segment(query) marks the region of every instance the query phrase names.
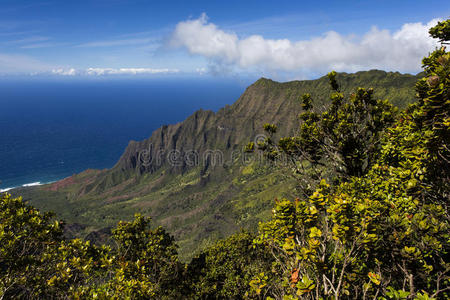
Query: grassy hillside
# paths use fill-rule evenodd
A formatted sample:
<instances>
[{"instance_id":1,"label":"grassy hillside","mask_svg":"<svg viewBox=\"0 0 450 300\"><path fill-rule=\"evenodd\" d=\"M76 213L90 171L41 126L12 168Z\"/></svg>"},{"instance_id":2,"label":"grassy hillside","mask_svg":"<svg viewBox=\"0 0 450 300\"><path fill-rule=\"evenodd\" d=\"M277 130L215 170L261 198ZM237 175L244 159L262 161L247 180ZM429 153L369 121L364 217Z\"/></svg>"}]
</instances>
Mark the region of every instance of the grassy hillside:
<instances>
[{"instance_id":1,"label":"grassy hillside","mask_svg":"<svg viewBox=\"0 0 450 300\"><path fill-rule=\"evenodd\" d=\"M311 93L316 104L325 105L330 91L327 77L314 80L281 83L262 78L252 84L234 104L223 108L217 112L199 110L181 123L162 127L155 131L149 139L139 142L131 141L121 158L113 168L108 170L90 170L50 185L15 190L14 194L21 195L39 209L54 211L69 224L69 234L97 239L106 236L107 230L121 220L131 219L136 212L152 217L154 222L165 226L168 231L174 234L184 259L190 258L197 251L217 239L228 235L242 227L255 230L257 222L268 220L274 199L289 196L294 193L295 183L293 178L286 176L282 167L270 165L256 157L248 157L243 152L243 146L263 132L262 125L267 122L278 124L281 137L294 133L298 125L297 116L301 110L298 98L305 92ZM351 93L355 87L373 87L377 98L390 99L398 106L403 107L415 100L413 87L418 76L373 70L352 74L340 73L338 79L344 93ZM220 151L223 160L214 159L209 150Z\"/></svg>"}]
</instances>

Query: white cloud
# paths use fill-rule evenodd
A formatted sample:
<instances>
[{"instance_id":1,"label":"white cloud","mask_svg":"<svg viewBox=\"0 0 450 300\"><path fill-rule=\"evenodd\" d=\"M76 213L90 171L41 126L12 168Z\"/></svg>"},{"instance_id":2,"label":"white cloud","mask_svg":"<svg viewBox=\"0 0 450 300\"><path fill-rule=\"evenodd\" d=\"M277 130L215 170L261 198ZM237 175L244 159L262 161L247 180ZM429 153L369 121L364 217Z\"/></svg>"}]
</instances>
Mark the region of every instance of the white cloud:
<instances>
[{"instance_id":1,"label":"white cloud","mask_svg":"<svg viewBox=\"0 0 450 300\"><path fill-rule=\"evenodd\" d=\"M160 69L148 68L118 68L120 69L112 68L89 68L85 71L87 75L127 75L150 74L173 73L177 73L180 71L177 69L170 69L164 68Z\"/></svg>"},{"instance_id":2,"label":"white cloud","mask_svg":"<svg viewBox=\"0 0 450 300\"><path fill-rule=\"evenodd\" d=\"M363 36L350 35L346 36L333 31L328 32L320 36L307 40L293 41L286 39L266 39L260 35L254 35L244 38L239 38L237 34L219 29L215 24L208 22L206 15L202 14L200 18L178 23L170 39L170 46L186 48L190 53L203 56L221 65L230 65L246 69L257 68L274 71L307 72L325 72L333 69L339 71L354 71L374 68L407 72L420 72L421 58L437 46L437 41L429 37L428 29L438 22L437 18L425 24L419 23L412 23L404 24L399 30L392 32L374 27Z\"/></svg>"},{"instance_id":3,"label":"white cloud","mask_svg":"<svg viewBox=\"0 0 450 300\"><path fill-rule=\"evenodd\" d=\"M77 75L77 71L73 68L68 69L64 69L60 68L61 69L54 69L52 70L52 74L66 76L72 76Z\"/></svg>"},{"instance_id":4,"label":"white cloud","mask_svg":"<svg viewBox=\"0 0 450 300\"><path fill-rule=\"evenodd\" d=\"M201 75L205 74L207 72L207 68L203 67L199 67L201 68L197 68L195 69L196 73L200 74Z\"/></svg>"},{"instance_id":5,"label":"white cloud","mask_svg":"<svg viewBox=\"0 0 450 300\"><path fill-rule=\"evenodd\" d=\"M51 71L52 75L71 76L79 75L84 76L97 76L120 75L133 75L156 74L164 74L177 73L180 71L177 69L173 69L163 68L159 69L155 68L90 68L79 70L72 68L58 68Z\"/></svg>"},{"instance_id":6,"label":"white cloud","mask_svg":"<svg viewBox=\"0 0 450 300\"><path fill-rule=\"evenodd\" d=\"M237 47L239 40L236 34L232 33L227 33L217 28L216 25L207 22L207 18L204 13L199 19L178 23L171 39L171 45L178 47L186 47L191 53L203 55L207 57L224 59L225 61L230 62L234 61L239 55Z\"/></svg>"}]
</instances>

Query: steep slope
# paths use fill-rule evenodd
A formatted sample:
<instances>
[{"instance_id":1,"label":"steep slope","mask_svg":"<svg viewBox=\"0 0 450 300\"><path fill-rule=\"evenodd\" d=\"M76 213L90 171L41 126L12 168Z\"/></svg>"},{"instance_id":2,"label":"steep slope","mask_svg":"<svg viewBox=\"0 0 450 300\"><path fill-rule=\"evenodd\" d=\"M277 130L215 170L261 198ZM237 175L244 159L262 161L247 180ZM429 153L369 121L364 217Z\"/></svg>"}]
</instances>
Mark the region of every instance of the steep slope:
<instances>
[{"instance_id":1,"label":"steep slope","mask_svg":"<svg viewBox=\"0 0 450 300\"><path fill-rule=\"evenodd\" d=\"M268 219L273 198L289 196L294 193L295 182L290 178L284 177L281 169L265 163L257 157L249 157L242 152L244 145L262 134L262 125L267 122L279 125L281 135L291 134L298 125L297 116L300 111L298 97L307 92L312 94L316 103L325 105L329 91L327 77L315 80L281 83L262 78L252 84L234 104L223 108L217 112L199 110L184 121L177 124L162 126L144 141L131 141L116 165L108 170L89 170L51 185L14 191L41 209L52 210L69 223L75 234L94 238L103 237L108 228L121 219L128 219L137 212L152 216L155 222L166 226L176 237L186 258L212 240L226 235L242 227L254 229L259 221ZM375 97L392 99L395 104L402 107L414 100L413 88L417 76L373 70L352 74L340 73L338 78L344 92L349 93L358 86L375 88Z\"/></svg>"}]
</instances>

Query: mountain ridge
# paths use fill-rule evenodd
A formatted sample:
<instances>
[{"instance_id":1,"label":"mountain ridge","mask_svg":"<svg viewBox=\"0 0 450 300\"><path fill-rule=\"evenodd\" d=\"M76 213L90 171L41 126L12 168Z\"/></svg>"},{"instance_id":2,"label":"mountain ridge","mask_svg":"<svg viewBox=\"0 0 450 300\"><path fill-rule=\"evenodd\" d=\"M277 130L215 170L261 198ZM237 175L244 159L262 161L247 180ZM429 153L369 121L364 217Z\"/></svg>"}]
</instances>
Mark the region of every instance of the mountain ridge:
<instances>
[{"instance_id":1,"label":"mountain ridge","mask_svg":"<svg viewBox=\"0 0 450 300\"><path fill-rule=\"evenodd\" d=\"M235 114L234 117L238 119L243 117L252 120L251 117L258 117L255 115L262 114L266 115L267 112L261 112L261 110L268 109L267 106L263 107L256 105L255 101L249 101L247 95L256 87L272 88L272 86L295 85L301 85L307 82L320 82L321 85L327 85L327 78L324 76L315 80L293 81L281 83L265 78L261 78L247 88L240 98L230 106L223 108L216 112L200 109L183 121L175 124L165 125L155 130L150 138L155 145L161 146L161 142L163 142L162 149L166 146L176 148L176 143L164 139L164 135L176 136L176 132L183 130L183 125L194 125L194 129L201 128L201 131L204 131L204 124L188 124L192 119L196 120L200 119L206 123L209 119L213 119L215 123L219 123L218 127L227 130L229 128L223 118L227 110L234 109ZM342 80L342 77L357 77L361 74L376 74L383 77L394 76L402 76L415 82L416 76L407 74L401 74L397 72L387 72L375 70L357 72L353 74L341 73L338 79ZM130 151L129 147L133 148L136 145L141 145L147 140L141 141L131 141L116 165L112 169L118 166L123 166L122 160L127 159L127 155ZM278 104L277 113L282 109L283 102L277 103L269 102L269 105ZM262 128L257 124L250 124L253 131ZM267 122L277 120L275 116L269 114L269 118ZM156 135L155 139L152 139L153 135ZM254 112L253 116L248 114ZM193 145L193 149L198 145ZM206 116L207 120L203 120ZM131 160L134 162L137 160ZM199 133L197 129L197 134Z\"/></svg>"}]
</instances>

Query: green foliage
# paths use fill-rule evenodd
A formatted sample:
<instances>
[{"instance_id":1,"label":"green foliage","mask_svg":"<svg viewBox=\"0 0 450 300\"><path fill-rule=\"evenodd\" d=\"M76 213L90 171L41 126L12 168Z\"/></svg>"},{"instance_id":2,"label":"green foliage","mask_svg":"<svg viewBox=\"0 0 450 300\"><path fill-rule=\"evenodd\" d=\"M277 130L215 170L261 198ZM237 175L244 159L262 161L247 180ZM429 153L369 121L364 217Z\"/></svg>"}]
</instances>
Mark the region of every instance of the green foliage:
<instances>
[{"instance_id":1,"label":"green foliage","mask_svg":"<svg viewBox=\"0 0 450 300\"><path fill-rule=\"evenodd\" d=\"M51 213L42 214L34 208L26 204L19 198L13 198L5 192L0 199L0 292L3 297L10 298L65 298L69 297L82 298L148 299L149 297L166 298L177 298L181 291L178 287L184 266L178 261L177 248L172 237L159 227L153 230L148 228L150 219L137 215L133 222L120 222L113 234L117 244L115 249L105 246L96 246L78 239L70 240L63 240L61 222L53 221Z\"/></svg>"},{"instance_id":2,"label":"green foliage","mask_svg":"<svg viewBox=\"0 0 450 300\"><path fill-rule=\"evenodd\" d=\"M429 30L430 35L434 38L439 39L441 43L447 43L450 39L450 22L446 21L440 22L435 26Z\"/></svg>"},{"instance_id":3,"label":"green foliage","mask_svg":"<svg viewBox=\"0 0 450 300\"><path fill-rule=\"evenodd\" d=\"M371 133L361 137L362 142L356 144L367 145L367 141L376 142L379 146L370 149L372 155L366 168L355 172L347 166L361 166L361 156L351 155L345 163L348 178L329 186L323 179L311 195L293 202L286 200L278 201L274 208L272 221L260 224L260 234L256 244L266 245L278 260L284 274L263 286L268 293L278 291L277 298L301 297L305 299L338 298L429 299L445 299L449 297L450 276L450 226L448 210L448 145L449 65L447 61L449 55L443 47L432 53L424 62L426 77L418 82L417 89L420 100L418 104L411 106L392 127L386 128L393 118L392 107L385 101L376 103L371 100L371 91L360 89L350 97L350 106L358 107L360 103L369 103L376 108L370 122L363 122L358 131ZM344 105L334 73L330 73L329 77L334 91L331 108L320 116L308 111L303 114L306 125L313 124L312 118L327 124L329 116L335 111L341 111L344 118L332 121L331 126L319 131L325 135L328 129L340 128L339 132L350 133L356 124L350 126L346 132L348 105ZM449 21L445 21L439 28L448 28ZM311 109L306 95L304 107ZM320 140L317 135L308 141ZM312 132L310 127L300 132ZM348 137L344 136L341 141L345 143ZM254 280L262 280L257 275ZM355 111L348 115L355 116Z\"/></svg>"},{"instance_id":4,"label":"green foliage","mask_svg":"<svg viewBox=\"0 0 450 300\"><path fill-rule=\"evenodd\" d=\"M38 210L23 203L21 198L12 198L6 193L1 195L0 204L0 294L9 297L43 297L49 292L47 288L41 288L51 276L51 272L49 272L49 265L51 261L48 260L47 253L55 250L62 238L62 234L61 223L53 220L51 213L41 214Z\"/></svg>"},{"instance_id":5,"label":"green foliage","mask_svg":"<svg viewBox=\"0 0 450 300\"><path fill-rule=\"evenodd\" d=\"M177 247L172 236L165 232L163 228L159 227L153 230L149 228L150 219L137 214L132 222L120 222L115 230L113 230L113 237L117 244L116 265L115 277L104 285L102 287L104 295L113 295L118 298L123 298L130 297L134 299L140 298L159 297L176 297L178 292L176 288L178 285L183 268L178 259L177 251Z\"/></svg>"},{"instance_id":6,"label":"green foliage","mask_svg":"<svg viewBox=\"0 0 450 300\"><path fill-rule=\"evenodd\" d=\"M346 99L340 91L335 78L336 73L331 72L329 76L333 92L330 97L331 104L327 110L320 114L311 111L312 107L300 115L302 122L298 136L290 137L294 143L286 144L281 140L279 145L282 150L289 155L294 155L297 160L307 160L316 165L334 165L335 172L343 177L352 176L360 176L366 173L372 165L379 146L379 139L384 129L394 122L395 108L386 100L373 100L373 89L367 89L359 88Z\"/></svg>"},{"instance_id":7,"label":"green foliage","mask_svg":"<svg viewBox=\"0 0 450 300\"><path fill-rule=\"evenodd\" d=\"M330 103L325 110L321 113L314 109L312 98L310 94L304 94L301 98L303 111L300 115L301 123L298 132L295 136L283 137L276 142L271 138L276 131L276 125L265 124L264 129L270 135L264 140L257 144L259 150L263 151L267 158L275 160L285 155L292 164L300 184L301 190L305 195L310 195L315 189L321 178L325 178L334 183L347 179L352 176L361 176L367 173L373 165L380 150L380 140L386 128L394 124L397 109L387 100L376 100L373 96L375 90L360 88L346 97L341 91L336 79L337 73L333 71L328 74L329 81L332 89L330 97ZM256 146L250 143L246 150L253 150ZM309 163L306 167L305 162Z\"/></svg>"},{"instance_id":8,"label":"green foliage","mask_svg":"<svg viewBox=\"0 0 450 300\"><path fill-rule=\"evenodd\" d=\"M254 236L245 232L241 232L219 241L206 249L199 255L194 258L188 266L187 274L189 274L188 289L192 290L191 298L200 299L210 299L214 298L225 299L241 299L247 296L250 283L255 276L261 273L270 273L274 259L265 248L257 245L253 245Z\"/></svg>"},{"instance_id":9,"label":"green foliage","mask_svg":"<svg viewBox=\"0 0 450 300\"><path fill-rule=\"evenodd\" d=\"M425 77L418 81L416 88L417 94L420 100L420 106L414 106L410 108L410 113L413 118L413 125L417 128L416 133L420 128L425 135L426 133L425 150L428 157L426 164L427 170L430 179L429 183L432 187L429 193L445 194L446 198L450 197L448 192L450 188L450 112L450 53L446 51L445 47L441 47L422 60L425 71ZM450 20L440 23L435 27L429 30L434 37L440 38L444 42L448 42L450 34Z\"/></svg>"},{"instance_id":10,"label":"green foliage","mask_svg":"<svg viewBox=\"0 0 450 300\"><path fill-rule=\"evenodd\" d=\"M65 298L69 296L78 294L80 290L94 288L97 283L102 282L106 280L105 276L110 270L114 258L109 247L103 246L98 247L87 242L77 239L66 241L61 241L58 246L45 254L47 268L49 275L47 281L36 286L38 288L44 289L48 290L46 297L53 298Z\"/></svg>"}]
</instances>

